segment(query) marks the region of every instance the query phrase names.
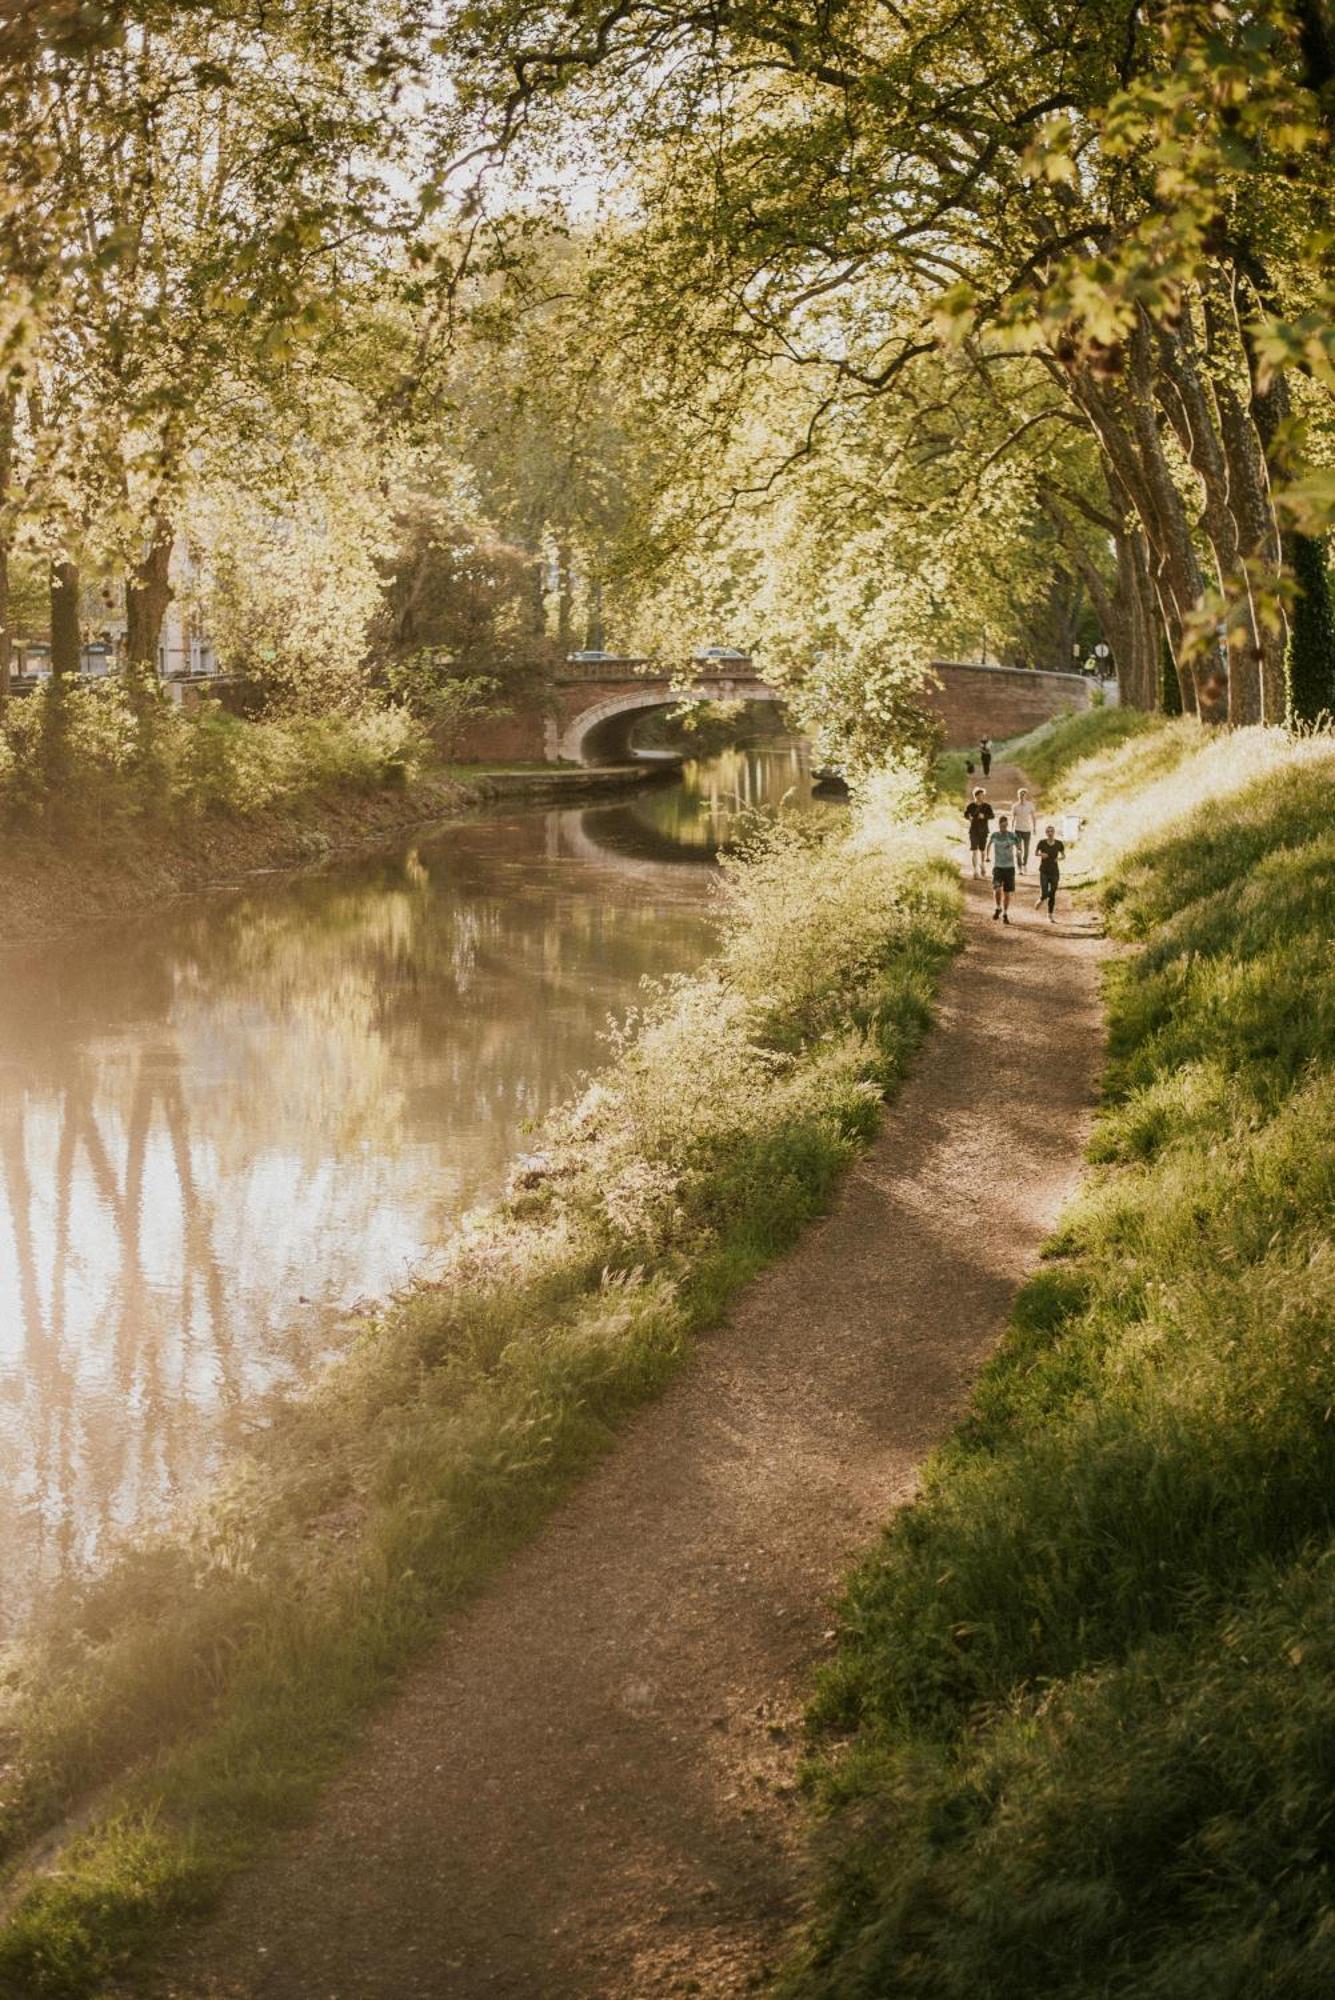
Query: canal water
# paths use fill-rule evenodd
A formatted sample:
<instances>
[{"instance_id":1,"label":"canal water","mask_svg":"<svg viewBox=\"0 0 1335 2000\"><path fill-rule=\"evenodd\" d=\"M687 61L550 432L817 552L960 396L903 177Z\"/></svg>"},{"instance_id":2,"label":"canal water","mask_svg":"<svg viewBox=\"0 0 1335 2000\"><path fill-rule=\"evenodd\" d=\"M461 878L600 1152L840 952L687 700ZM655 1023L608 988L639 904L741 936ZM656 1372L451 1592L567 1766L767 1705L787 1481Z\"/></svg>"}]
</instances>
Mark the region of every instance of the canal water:
<instances>
[{"instance_id":1,"label":"canal water","mask_svg":"<svg viewBox=\"0 0 1335 2000\"><path fill-rule=\"evenodd\" d=\"M712 946L711 861L743 810L811 800L804 747L785 744L687 766L679 781L586 809L520 812L450 824L371 859L176 905L36 953L0 956L0 1631L14 1627L41 1581L95 1561L110 1540L159 1516L197 1485L257 1420L267 1397L300 1388L345 1337L350 1307L382 1296L425 1269L456 1219L497 1192L526 1129L604 1059L606 1026L638 998L642 981L695 968Z\"/></svg>"}]
</instances>

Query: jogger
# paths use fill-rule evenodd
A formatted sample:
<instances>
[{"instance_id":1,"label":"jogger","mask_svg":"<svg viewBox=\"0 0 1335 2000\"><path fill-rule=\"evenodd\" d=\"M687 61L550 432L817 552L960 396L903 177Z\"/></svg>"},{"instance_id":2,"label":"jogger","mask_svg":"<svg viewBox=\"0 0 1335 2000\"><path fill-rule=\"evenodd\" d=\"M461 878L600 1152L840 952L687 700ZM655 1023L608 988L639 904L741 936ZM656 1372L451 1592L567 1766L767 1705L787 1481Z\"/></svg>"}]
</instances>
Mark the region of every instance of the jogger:
<instances>
[{"instance_id":1,"label":"jogger","mask_svg":"<svg viewBox=\"0 0 1335 2000\"><path fill-rule=\"evenodd\" d=\"M1037 843L1036 850L1039 860L1039 894L1036 906L1040 908L1047 903L1050 922L1055 920L1055 900L1060 878L1060 862L1065 852L1064 842L1057 838L1055 826L1049 823L1045 829L1045 837Z\"/></svg>"},{"instance_id":2,"label":"jogger","mask_svg":"<svg viewBox=\"0 0 1335 2000\"><path fill-rule=\"evenodd\" d=\"M1035 806L1026 788L1019 787L1011 816L1011 824L1019 844L1019 867L1022 872L1027 871L1031 840L1037 826Z\"/></svg>"},{"instance_id":3,"label":"jogger","mask_svg":"<svg viewBox=\"0 0 1335 2000\"><path fill-rule=\"evenodd\" d=\"M997 830L988 841L988 850L993 858L992 877L995 898L994 921L1000 919L1009 926L1009 906L1015 889L1017 837L1009 828L1007 815L1000 815Z\"/></svg>"},{"instance_id":4,"label":"jogger","mask_svg":"<svg viewBox=\"0 0 1335 2000\"><path fill-rule=\"evenodd\" d=\"M982 788L975 788L968 804L964 810L964 816L969 826L969 843L973 877L979 878L984 875L989 823L993 817L993 807L986 801Z\"/></svg>"}]
</instances>

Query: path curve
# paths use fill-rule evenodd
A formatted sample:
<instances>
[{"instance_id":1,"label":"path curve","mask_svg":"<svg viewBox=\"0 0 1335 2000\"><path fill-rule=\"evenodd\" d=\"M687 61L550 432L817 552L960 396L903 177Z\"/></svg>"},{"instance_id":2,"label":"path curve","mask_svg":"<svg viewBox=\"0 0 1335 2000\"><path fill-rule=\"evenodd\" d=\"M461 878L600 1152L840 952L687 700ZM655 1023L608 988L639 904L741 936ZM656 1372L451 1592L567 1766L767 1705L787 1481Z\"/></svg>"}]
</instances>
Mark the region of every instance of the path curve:
<instances>
[{"instance_id":1,"label":"path curve","mask_svg":"<svg viewBox=\"0 0 1335 2000\"><path fill-rule=\"evenodd\" d=\"M382 1716L310 1825L290 1836L267 1867L234 1884L212 1924L184 1934L153 1992L191 2000L509 2000L630 2000L686 1992L728 2000L762 1985L800 1905L802 1828L793 1788L801 1711L813 1669L832 1639L831 1599L843 1570L913 1487L923 1455L946 1432L1078 1175L1101 1055L1097 930L1087 918L1050 924L1021 893L1010 929L992 923L984 885L966 881L967 944L945 978L937 1024L875 1143L850 1172L832 1211L747 1291L728 1321L475 1606L458 1616ZM1017 774L998 767L990 789L1003 797Z\"/></svg>"}]
</instances>

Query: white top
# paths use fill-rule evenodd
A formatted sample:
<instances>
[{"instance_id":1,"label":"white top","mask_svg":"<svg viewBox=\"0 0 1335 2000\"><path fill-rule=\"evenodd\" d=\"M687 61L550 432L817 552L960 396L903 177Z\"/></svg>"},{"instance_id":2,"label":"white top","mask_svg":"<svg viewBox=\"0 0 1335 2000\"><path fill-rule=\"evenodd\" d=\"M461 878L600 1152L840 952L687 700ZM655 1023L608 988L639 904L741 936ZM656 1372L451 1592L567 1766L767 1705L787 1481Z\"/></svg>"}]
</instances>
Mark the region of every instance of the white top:
<instances>
[{"instance_id":1,"label":"white top","mask_svg":"<svg viewBox=\"0 0 1335 2000\"><path fill-rule=\"evenodd\" d=\"M1013 831L1033 833L1036 827L1036 806L1032 801L1020 800L1015 803L1010 814Z\"/></svg>"}]
</instances>

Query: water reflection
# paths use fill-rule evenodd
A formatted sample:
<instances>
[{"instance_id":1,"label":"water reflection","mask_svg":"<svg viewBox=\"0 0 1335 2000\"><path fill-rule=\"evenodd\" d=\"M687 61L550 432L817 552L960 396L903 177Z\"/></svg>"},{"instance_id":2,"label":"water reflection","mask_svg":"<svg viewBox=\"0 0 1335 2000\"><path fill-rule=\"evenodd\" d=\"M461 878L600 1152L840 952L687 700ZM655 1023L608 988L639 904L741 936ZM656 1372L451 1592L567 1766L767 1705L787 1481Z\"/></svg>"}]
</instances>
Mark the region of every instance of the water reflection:
<instances>
[{"instance_id":1,"label":"water reflection","mask_svg":"<svg viewBox=\"0 0 1335 2000\"><path fill-rule=\"evenodd\" d=\"M798 767L784 751L771 777L725 759L656 794L592 812L536 813L454 827L389 857L188 906L44 953L0 959L0 1544L5 1556L4 1618L17 1615L37 1578L94 1556L109 1534L141 1522L199 1480L271 1392L299 1386L328 1352L348 1304L383 1294L428 1260L455 1217L497 1187L526 1120L541 1116L602 1053L601 1032L643 979L693 966L709 948L708 870L663 865L684 852L705 861L739 802L786 785Z\"/></svg>"},{"instance_id":2,"label":"water reflection","mask_svg":"<svg viewBox=\"0 0 1335 2000\"><path fill-rule=\"evenodd\" d=\"M735 835L745 816L760 810L808 811L828 809L813 797L808 745L799 740L782 740L762 750L733 748L705 761L686 761L679 784L632 795L628 800L589 811L581 816L581 830L593 849L675 863L713 855Z\"/></svg>"}]
</instances>

